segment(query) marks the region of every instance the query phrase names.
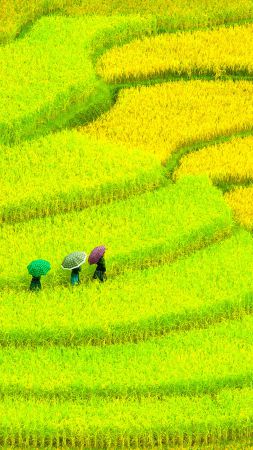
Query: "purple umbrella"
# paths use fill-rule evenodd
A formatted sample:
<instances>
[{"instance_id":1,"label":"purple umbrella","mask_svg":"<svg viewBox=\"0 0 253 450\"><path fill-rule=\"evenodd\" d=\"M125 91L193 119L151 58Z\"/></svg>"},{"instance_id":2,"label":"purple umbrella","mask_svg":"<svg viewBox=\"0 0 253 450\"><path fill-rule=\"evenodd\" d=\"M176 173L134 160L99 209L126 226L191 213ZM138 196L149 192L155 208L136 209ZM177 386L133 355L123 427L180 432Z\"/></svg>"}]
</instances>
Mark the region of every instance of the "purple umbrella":
<instances>
[{"instance_id":1,"label":"purple umbrella","mask_svg":"<svg viewBox=\"0 0 253 450\"><path fill-rule=\"evenodd\" d=\"M98 246L93 249L89 256L88 260L89 264L97 264L101 257L103 257L104 254L106 250L106 247L102 245L103 246Z\"/></svg>"}]
</instances>

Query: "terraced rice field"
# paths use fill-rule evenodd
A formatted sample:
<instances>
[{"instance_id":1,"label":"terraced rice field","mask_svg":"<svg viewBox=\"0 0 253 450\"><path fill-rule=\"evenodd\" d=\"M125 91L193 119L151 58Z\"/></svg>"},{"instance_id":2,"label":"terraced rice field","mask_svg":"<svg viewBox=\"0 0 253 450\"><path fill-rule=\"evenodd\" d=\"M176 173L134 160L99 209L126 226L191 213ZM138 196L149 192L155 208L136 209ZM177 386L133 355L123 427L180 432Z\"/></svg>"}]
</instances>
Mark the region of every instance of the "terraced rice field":
<instances>
[{"instance_id":1,"label":"terraced rice field","mask_svg":"<svg viewBox=\"0 0 253 450\"><path fill-rule=\"evenodd\" d=\"M253 9L250 0L225 2L143 0L136 2L55 0L51 1L2 0L0 15L0 179L0 448L96 448L247 449L253 447L253 239L253 185L252 181L253 115L252 93ZM78 250L88 253L98 244L106 245L107 282L92 280L93 268L86 263L82 268L80 286L70 286L69 274L60 267L65 254ZM51 272L43 278L41 292L29 292L29 278L26 267L31 260L42 258L51 261Z\"/></svg>"}]
</instances>

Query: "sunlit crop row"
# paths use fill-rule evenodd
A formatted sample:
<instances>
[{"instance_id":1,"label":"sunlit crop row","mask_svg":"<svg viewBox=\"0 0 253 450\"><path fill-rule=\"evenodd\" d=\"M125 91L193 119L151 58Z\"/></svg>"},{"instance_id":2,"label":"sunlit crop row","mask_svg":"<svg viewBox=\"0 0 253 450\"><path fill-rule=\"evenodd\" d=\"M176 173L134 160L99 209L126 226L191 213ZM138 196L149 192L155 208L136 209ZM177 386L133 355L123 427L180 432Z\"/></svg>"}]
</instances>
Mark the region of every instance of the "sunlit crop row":
<instances>
[{"instance_id":1,"label":"sunlit crop row","mask_svg":"<svg viewBox=\"0 0 253 450\"><path fill-rule=\"evenodd\" d=\"M70 18L57 16L41 18L23 38L8 45L0 47L0 77L1 81L0 98L0 142L5 144L14 143L29 137L47 133L51 129L57 130L67 124L78 124L81 116L84 123L109 108L111 101L111 94L108 87L102 81L97 79L91 58L93 53L116 43L123 43L143 33L150 33L153 28L152 21L136 16L129 18L120 17L108 18L104 17Z\"/></svg>"},{"instance_id":2,"label":"sunlit crop row","mask_svg":"<svg viewBox=\"0 0 253 450\"><path fill-rule=\"evenodd\" d=\"M253 25L225 27L213 30L188 32L187 33L165 34L134 41L122 47L114 47L103 55L97 64L97 70L99 75L109 82L119 82L129 80L148 78L169 74L185 75L190 76L194 74L213 74L217 78L225 74L236 73L253 74Z\"/></svg>"},{"instance_id":3,"label":"sunlit crop row","mask_svg":"<svg viewBox=\"0 0 253 450\"><path fill-rule=\"evenodd\" d=\"M81 284L77 290L62 285L52 288L49 278L42 279L43 289L34 301L34 293L28 293L29 276L23 268L23 283L1 292L0 315L0 343L5 346L9 344L21 345L30 343L34 346L44 344L75 344L124 342L144 338L177 329L215 322L220 317L238 317L253 306L252 285L253 257L253 245L251 236L244 230L231 237L176 261L172 264L141 270L130 271L113 278L109 275L106 284L99 284L95 282L87 282L90 278L85 271L81 273ZM109 256L107 270L111 272ZM64 274L65 279L69 284L69 275Z\"/></svg>"},{"instance_id":4,"label":"sunlit crop row","mask_svg":"<svg viewBox=\"0 0 253 450\"><path fill-rule=\"evenodd\" d=\"M231 81L213 81L209 82L197 80L198 81L183 81L166 83L150 87L141 87L126 89L120 92L116 104L106 113L94 122L84 127L83 131L99 138L105 138L113 142L128 144L131 147L141 147L152 153L158 154L162 160L167 159L180 148L201 141L207 141L214 137L233 133L239 130L251 129L253 122L253 105L252 101L253 83L242 81L235 82Z\"/></svg>"},{"instance_id":5,"label":"sunlit crop row","mask_svg":"<svg viewBox=\"0 0 253 450\"><path fill-rule=\"evenodd\" d=\"M209 392L215 392L223 387L243 387L252 383L253 377L251 373L253 356L253 316L245 316L242 320L234 321L226 321L222 324L211 326L207 329L193 330L186 332L172 332L168 337L151 339L144 342L119 344L112 346L78 346L74 348L62 347L37 348L36 353L33 349L9 347L0 349L1 367L0 377L1 393L7 394L34 395L48 395L51 399L55 395L60 395L65 398L85 398L90 395L102 395L106 397L112 396L170 394L184 394L191 395Z\"/></svg>"},{"instance_id":6,"label":"sunlit crop row","mask_svg":"<svg viewBox=\"0 0 253 450\"><path fill-rule=\"evenodd\" d=\"M143 151L134 150L117 145L110 145L97 142L82 134L72 130L49 135L44 138L23 143L18 146L8 147L0 146L1 157L0 162L0 177L1 181L0 200L0 222L12 222L27 219L38 216L54 215L60 212L64 212L127 197L134 193L139 194L146 190L150 190L166 182L164 171L158 158Z\"/></svg>"},{"instance_id":7,"label":"sunlit crop row","mask_svg":"<svg viewBox=\"0 0 253 450\"><path fill-rule=\"evenodd\" d=\"M2 227L0 253L1 288L6 285L11 286L20 284L21 280L26 273L26 267L30 260L42 258L51 261L53 270L47 277L53 283L58 283L67 277L66 273L60 267L63 257L72 251L83 250L89 253L95 245L104 244L108 249L109 274L117 273L127 267L137 268L156 264L162 261L170 261L181 255L187 254L191 250L202 246L231 232L233 224L230 211L223 199L221 193L213 187L206 177L193 178L189 177L183 179L175 185L169 185L153 192L149 192L123 201L97 207L88 208L80 212L74 212L6 226ZM8 264L3 263L8 253Z\"/></svg>"},{"instance_id":8,"label":"sunlit crop row","mask_svg":"<svg viewBox=\"0 0 253 450\"><path fill-rule=\"evenodd\" d=\"M140 0L137 2L134 0L127 0L123 2L116 0L105 1L97 0L62 0L50 0L50 2L43 0L1 0L0 19L0 41L4 42L14 38L24 25L44 14L61 11L63 13L71 15L80 15L93 14L95 15L140 14L148 16L152 15L157 18L158 29L167 30L185 29L198 26L209 26L213 24L233 23L239 20L251 20L253 16L252 3L250 0L229 0L231 1L221 0L218 4L216 0L211 0L202 3L198 0L192 0L186 3L184 0L173 1L175 0Z\"/></svg>"},{"instance_id":9,"label":"sunlit crop row","mask_svg":"<svg viewBox=\"0 0 253 450\"><path fill-rule=\"evenodd\" d=\"M225 198L227 202L234 212L235 218L244 226L250 230L253 230L253 187L252 186L248 187L240 187L233 190L225 194Z\"/></svg>"},{"instance_id":10,"label":"sunlit crop row","mask_svg":"<svg viewBox=\"0 0 253 450\"><path fill-rule=\"evenodd\" d=\"M198 174L206 174L215 182L221 181L238 183L253 180L253 154L252 150L253 146L253 137L251 136L246 138L234 138L227 142L220 144L208 146L196 152L189 153L180 160L179 166L174 175L174 180L178 179L182 176L189 174L197 175Z\"/></svg>"},{"instance_id":11,"label":"sunlit crop row","mask_svg":"<svg viewBox=\"0 0 253 450\"><path fill-rule=\"evenodd\" d=\"M93 397L87 400L81 400L74 402L70 400L63 401L56 398L51 401L36 398L22 399L18 397L7 397L2 400L0 406L0 413L3 418L0 425L0 437L4 447L10 445L23 448L27 442L32 443L35 448L62 448L132 448L153 448L166 445L172 448L187 446L198 445L200 449L204 441L218 448L220 441L232 449L231 440L235 441L248 438L246 442L250 443L253 426L252 416L253 412L253 391L250 387L243 389L223 389L214 396L205 395L192 397L188 396L167 396L118 399L108 399Z\"/></svg>"}]
</instances>

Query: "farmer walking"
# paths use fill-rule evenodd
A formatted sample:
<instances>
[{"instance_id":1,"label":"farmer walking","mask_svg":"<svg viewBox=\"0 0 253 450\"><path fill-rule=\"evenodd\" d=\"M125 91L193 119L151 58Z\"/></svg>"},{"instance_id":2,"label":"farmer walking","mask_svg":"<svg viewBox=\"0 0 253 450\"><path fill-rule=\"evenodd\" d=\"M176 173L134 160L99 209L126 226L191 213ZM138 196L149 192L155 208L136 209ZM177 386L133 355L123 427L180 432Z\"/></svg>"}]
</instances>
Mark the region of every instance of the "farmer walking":
<instances>
[{"instance_id":1,"label":"farmer walking","mask_svg":"<svg viewBox=\"0 0 253 450\"><path fill-rule=\"evenodd\" d=\"M30 290L32 291L36 291L41 290L41 283L40 279L42 275L46 275L51 268L51 266L49 262L45 260L39 259L40 260L35 260L30 263L27 267L29 274L32 275L32 279L30 285Z\"/></svg>"},{"instance_id":2,"label":"farmer walking","mask_svg":"<svg viewBox=\"0 0 253 450\"><path fill-rule=\"evenodd\" d=\"M62 268L67 270L71 270L71 274L70 283L74 286L80 284L80 281L79 274L81 270L81 265L85 263L86 259L86 255L85 252L73 252L65 257L63 261L61 266Z\"/></svg>"},{"instance_id":3,"label":"farmer walking","mask_svg":"<svg viewBox=\"0 0 253 450\"><path fill-rule=\"evenodd\" d=\"M95 271L93 275L93 279L99 279L103 283L106 279L106 269L104 256L106 249L106 247L102 245L102 246L95 247L92 251L89 256L88 261L90 265L94 264L98 264Z\"/></svg>"}]
</instances>

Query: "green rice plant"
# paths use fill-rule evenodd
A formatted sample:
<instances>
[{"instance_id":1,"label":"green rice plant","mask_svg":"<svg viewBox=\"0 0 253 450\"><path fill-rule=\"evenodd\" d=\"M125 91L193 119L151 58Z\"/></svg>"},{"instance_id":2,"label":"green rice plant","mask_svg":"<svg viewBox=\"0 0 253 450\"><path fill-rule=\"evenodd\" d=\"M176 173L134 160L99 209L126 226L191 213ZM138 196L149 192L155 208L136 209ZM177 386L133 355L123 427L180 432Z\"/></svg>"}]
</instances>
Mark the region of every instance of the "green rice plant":
<instances>
[{"instance_id":1,"label":"green rice plant","mask_svg":"<svg viewBox=\"0 0 253 450\"><path fill-rule=\"evenodd\" d=\"M196 397L179 396L158 398L124 399L104 399L93 397L87 401L57 401L57 399L48 402L43 399L37 400L32 398L24 400L18 397L14 398L4 398L0 405L0 413L2 418L0 426L0 445L18 445L23 447L25 443L37 447L47 447L107 448L130 447L155 448L155 446L170 445L173 449L177 446L189 448L193 445L201 445L212 444L216 449L219 444L229 444L241 440L252 444L253 418L253 391L250 387L242 389L223 389L214 397L207 395Z\"/></svg>"},{"instance_id":2,"label":"green rice plant","mask_svg":"<svg viewBox=\"0 0 253 450\"><path fill-rule=\"evenodd\" d=\"M152 19L147 19L136 16L126 18L120 17L65 18L60 16L52 16L40 19L27 34L24 38L0 48L0 58L1 62L0 73L1 82L0 101L0 142L7 145L17 143L22 140L48 133L51 130L58 130L67 125L75 125L81 121L85 123L95 118L111 106L112 94L108 86L96 77L92 62L92 55L97 52L116 44L120 44L143 34L153 33L153 24Z\"/></svg>"},{"instance_id":3,"label":"green rice plant","mask_svg":"<svg viewBox=\"0 0 253 450\"><path fill-rule=\"evenodd\" d=\"M1 157L0 164L1 189L0 196L0 222L12 222L26 220L35 217L49 215L67 211L80 209L97 204L127 197L147 190L151 190L165 183L165 170L161 165L159 159L153 155L147 155L144 151L128 149L121 146L105 144L94 140L74 130L52 134L35 141L28 141L17 146L9 147L0 146Z\"/></svg>"},{"instance_id":4,"label":"green rice plant","mask_svg":"<svg viewBox=\"0 0 253 450\"><path fill-rule=\"evenodd\" d=\"M139 268L156 265L161 262L171 261L209 243L231 234L233 223L231 213L217 188L213 187L207 177L186 177L175 185L169 185L153 192L149 192L129 199L98 207L88 208L80 212L76 212L34 220L26 223L9 224L2 227L0 252L1 270L1 287L19 285L22 280L27 283L25 266L33 259L46 259L52 263L52 271L46 278L51 286L56 285L66 279L66 273L59 267L66 254L79 250L89 252L97 245L102 244L107 247L108 265L108 275L112 276L128 268ZM3 263L8 253L8 264ZM87 275L87 269L82 276Z\"/></svg>"},{"instance_id":5,"label":"green rice plant","mask_svg":"<svg viewBox=\"0 0 253 450\"><path fill-rule=\"evenodd\" d=\"M124 342L135 342L177 330L182 330L202 326L228 318L239 318L253 309L252 281L253 247L251 235L245 231L241 231L230 238L201 250L185 258L180 259L170 265L129 272L108 280L103 284L90 282L75 289L60 286L50 290L45 279L44 288L38 296L23 290L6 289L1 292L0 313L0 342L1 346L16 345L27 345L31 346L56 344L68 346L87 344L97 345ZM28 276L26 282L28 286Z\"/></svg>"},{"instance_id":6,"label":"green rice plant","mask_svg":"<svg viewBox=\"0 0 253 450\"><path fill-rule=\"evenodd\" d=\"M116 0L90 0L89 2L83 0L1 0L0 21L0 41L5 42L15 37L24 27L27 24L44 14L49 14L55 11L64 14L77 15L98 14L102 15L127 14L141 14L147 16L153 15L156 19L160 31L170 30L185 29L197 27L205 27L218 24L251 21L253 16L252 3L250 0L241 0L239 3L235 0L231 0L229 3L223 0L218 3L214 0L202 2L199 0L191 0L186 2L185 0L155 0L140 0L138 3L131 0L120 2Z\"/></svg>"},{"instance_id":7,"label":"green rice plant","mask_svg":"<svg viewBox=\"0 0 253 450\"><path fill-rule=\"evenodd\" d=\"M226 321L206 329L195 329L188 332L173 332L168 337L152 339L144 342L92 347L77 347L73 348L55 347L30 349L10 347L0 349L1 370L0 375L0 395L26 396L35 395L39 397L74 399L89 398L93 395L108 398L112 396L120 397L170 395L198 395L206 393L215 393L220 389L226 387L243 387L253 385L252 363L253 357L253 316L247 316L238 321Z\"/></svg>"}]
</instances>

